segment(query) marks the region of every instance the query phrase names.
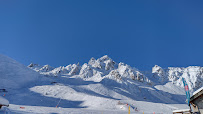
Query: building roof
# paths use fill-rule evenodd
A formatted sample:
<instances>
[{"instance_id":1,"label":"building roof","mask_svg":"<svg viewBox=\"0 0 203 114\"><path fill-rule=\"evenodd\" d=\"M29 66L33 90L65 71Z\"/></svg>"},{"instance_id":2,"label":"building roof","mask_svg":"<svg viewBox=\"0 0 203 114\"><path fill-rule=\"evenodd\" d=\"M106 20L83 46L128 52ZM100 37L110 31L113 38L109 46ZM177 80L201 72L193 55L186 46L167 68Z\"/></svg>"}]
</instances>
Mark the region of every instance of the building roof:
<instances>
[{"instance_id":1,"label":"building roof","mask_svg":"<svg viewBox=\"0 0 203 114\"><path fill-rule=\"evenodd\" d=\"M178 110L174 110L173 113L179 113L186 112L190 112L190 109L180 109Z\"/></svg>"},{"instance_id":2,"label":"building roof","mask_svg":"<svg viewBox=\"0 0 203 114\"><path fill-rule=\"evenodd\" d=\"M193 95L190 99L191 102L202 95L203 95L203 87L199 88L201 89L196 90L193 94Z\"/></svg>"},{"instance_id":3,"label":"building roof","mask_svg":"<svg viewBox=\"0 0 203 114\"><path fill-rule=\"evenodd\" d=\"M201 91L202 89L203 91L203 87L200 88L194 92L193 91L193 95L194 95Z\"/></svg>"}]
</instances>

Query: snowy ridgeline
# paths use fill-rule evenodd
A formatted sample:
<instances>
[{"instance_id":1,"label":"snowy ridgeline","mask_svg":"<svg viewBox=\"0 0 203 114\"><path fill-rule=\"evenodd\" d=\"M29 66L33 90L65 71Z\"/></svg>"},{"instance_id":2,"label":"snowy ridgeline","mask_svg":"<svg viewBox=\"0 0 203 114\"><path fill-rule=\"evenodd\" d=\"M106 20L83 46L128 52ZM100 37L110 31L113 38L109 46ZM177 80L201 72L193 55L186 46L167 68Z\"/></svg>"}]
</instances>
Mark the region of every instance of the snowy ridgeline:
<instances>
[{"instance_id":1,"label":"snowy ridgeline","mask_svg":"<svg viewBox=\"0 0 203 114\"><path fill-rule=\"evenodd\" d=\"M54 68L48 65L40 66L41 65L31 63L28 67L40 73L41 74L49 76L74 76L82 78L84 80L99 82L106 78L116 80L116 81L121 83L126 81L127 80L136 80L150 85L163 84L170 82L178 86L183 87L182 78L183 77L185 78L191 91L193 91L203 86L203 67L195 66L190 66L186 68L178 67L169 67L166 69L161 68L160 66L156 65L153 67L151 72L147 71L139 71L139 70L121 62L117 63L110 58L106 55L96 60L95 58L91 58L88 63L84 63L81 67L78 62L78 64L72 64L65 66L61 66L57 68Z\"/></svg>"},{"instance_id":2,"label":"snowy ridgeline","mask_svg":"<svg viewBox=\"0 0 203 114\"><path fill-rule=\"evenodd\" d=\"M203 85L203 67L197 66L190 66L186 68L180 67L169 67L166 69L162 69L160 66L156 65L152 68L152 73L151 77L153 78L157 78L160 82L167 82L169 81L178 86L184 87L183 86L182 78L185 78L190 90L193 91L197 90L197 89L202 87Z\"/></svg>"},{"instance_id":3,"label":"snowy ridgeline","mask_svg":"<svg viewBox=\"0 0 203 114\"><path fill-rule=\"evenodd\" d=\"M119 64L114 61L106 55L98 59L91 58L89 62L84 64L81 66L78 64L71 64L65 67L63 66L57 67L59 68L54 68L48 65L42 66L41 66L37 64L30 64L28 67L40 73L40 74L52 76L62 76L60 75L72 76L76 75L79 77L80 77L85 80L89 80L99 82L103 79L105 78L109 78L117 81L120 82L126 79L128 79L137 80L141 82L145 82L149 84L151 84L151 81L143 74L138 70L135 68L131 67L128 65L123 63L119 63Z\"/></svg>"}]
</instances>

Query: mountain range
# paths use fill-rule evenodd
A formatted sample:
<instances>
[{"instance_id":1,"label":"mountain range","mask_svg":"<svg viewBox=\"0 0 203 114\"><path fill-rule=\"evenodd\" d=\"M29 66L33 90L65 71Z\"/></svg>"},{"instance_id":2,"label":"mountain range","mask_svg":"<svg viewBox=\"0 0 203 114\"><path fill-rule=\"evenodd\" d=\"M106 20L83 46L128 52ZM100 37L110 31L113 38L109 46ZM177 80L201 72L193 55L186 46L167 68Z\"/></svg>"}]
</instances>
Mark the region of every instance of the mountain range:
<instances>
[{"instance_id":1,"label":"mountain range","mask_svg":"<svg viewBox=\"0 0 203 114\"><path fill-rule=\"evenodd\" d=\"M178 86L183 87L182 78L185 78L191 91L194 91L203 86L203 67L197 66L190 66L186 68L182 67L173 67L163 68L157 65L155 65L152 69L152 71L141 71L136 68L132 67L129 65L121 62L117 63L109 57L106 55L102 57L97 59L96 59L92 57L89 61L88 63L84 63L84 64L80 66L78 62L78 64L71 64L66 66L62 66L55 68L48 65L41 66L41 65L31 63L28 67L39 73L43 75L50 76L76 76L81 78L84 80L94 81L99 82L106 78L116 80L117 82L121 82L126 80L127 79L135 80L144 83L151 85L164 84L168 82L172 82L173 84Z\"/></svg>"},{"instance_id":2,"label":"mountain range","mask_svg":"<svg viewBox=\"0 0 203 114\"><path fill-rule=\"evenodd\" d=\"M61 114L70 113L74 113L78 114L85 113L93 113L98 114L102 113L107 114L111 113L120 114L127 113L128 109L128 105L131 109L131 113L166 113L164 114L170 113L174 110L182 108L189 108L185 102L186 97L182 82L182 78L185 78L191 92L191 93L202 86L203 68L199 66L190 66L186 68L174 67L162 68L156 64L151 71L142 71L127 64L120 62L118 63L106 55L98 59L92 58L88 62L81 65L79 63L55 68L48 65L42 65L31 63L30 65L26 66L4 55L0 55L0 81L2 82L0 85L0 90L6 90L0 92L0 95L5 97L10 102L8 110L12 113L22 114L35 113L63 113Z\"/></svg>"}]
</instances>

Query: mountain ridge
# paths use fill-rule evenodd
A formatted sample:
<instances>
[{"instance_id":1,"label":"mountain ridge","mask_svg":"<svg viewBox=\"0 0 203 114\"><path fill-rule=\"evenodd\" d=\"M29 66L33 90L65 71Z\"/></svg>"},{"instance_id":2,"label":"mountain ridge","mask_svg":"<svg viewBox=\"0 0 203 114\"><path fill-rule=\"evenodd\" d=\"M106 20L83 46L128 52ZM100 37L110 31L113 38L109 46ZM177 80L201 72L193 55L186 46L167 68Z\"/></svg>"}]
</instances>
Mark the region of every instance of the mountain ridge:
<instances>
[{"instance_id":1,"label":"mountain ridge","mask_svg":"<svg viewBox=\"0 0 203 114\"><path fill-rule=\"evenodd\" d=\"M147 74L129 65L121 62L119 64L109 57L105 56L97 59L91 58L89 62L81 65L77 64L72 64L55 68L48 65L43 66L36 64L31 64L27 67L8 57L4 56L0 56L0 76L3 83L6 78L7 84L1 87L9 91L6 94L5 98L9 100L10 104L12 110L18 110L23 111L18 107L14 107L17 105L25 105L25 111L31 111L26 107L31 106L33 112L37 112L33 106L38 106L41 112L42 106L58 109L54 112L61 110L55 107L59 101L61 101L60 105L63 109L68 108L81 108L106 110L106 109L110 111L115 110L121 113L120 111L128 111L124 104L128 104L135 112L138 110L150 113L153 111L162 113L166 112L170 113L173 110L183 106L184 108L185 93L183 88L176 86L176 84L168 81L168 78L163 78L166 71L161 69L161 67L154 68L154 72ZM45 109L44 112L49 111ZM10 82L16 82L14 84ZM10 89L6 88L13 87ZM177 104L177 106L172 106Z\"/></svg>"},{"instance_id":2,"label":"mountain ridge","mask_svg":"<svg viewBox=\"0 0 203 114\"><path fill-rule=\"evenodd\" d=\"M52 67L48 65L43 66L39 67L41 65L34 64L30 64L28 67L40 73L41 74L49 76L72 76L76 75L81 78L85 80L89 80L98 82L105 78L108 78L116 80L120 83L122 79L127 78L133 80L135 80L146 83L150 85L163 84L168 82L172 82L174 84L178 86L183 87L182 80L183 76L188 84L191 91L194 91L199 88L203 86L203 67L197 66L189 66L185 68L183 67L173 67L163 68L157 65L153 66L151 72L147 71L141 71L136 68L129 65L121 62L117 63L107 55L105 55L100 58L96 59L93 57L90 59L88 63L84 63L84 64L80 66L79 64L70 64L66 66L62 66L55 68Z\"/></svg>"}]
</instances>

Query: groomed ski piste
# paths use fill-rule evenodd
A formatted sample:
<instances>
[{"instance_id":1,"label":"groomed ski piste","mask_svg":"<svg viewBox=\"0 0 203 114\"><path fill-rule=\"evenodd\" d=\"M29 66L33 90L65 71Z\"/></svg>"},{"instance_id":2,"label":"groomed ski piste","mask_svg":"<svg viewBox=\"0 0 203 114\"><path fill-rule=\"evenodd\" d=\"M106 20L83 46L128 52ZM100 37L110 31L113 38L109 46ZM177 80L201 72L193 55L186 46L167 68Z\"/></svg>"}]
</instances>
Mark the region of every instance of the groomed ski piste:
<instances>
[{"instance_id":1,"label":"groomed ski piste","mask_svg":"<svg viewBox=\"0 0 203 114\"><path fill-rule=\"evenodd\" d=\"M108 57L106 56L98 59L99 63L91 59L89 63L76 67L72 67L78 65L73 65L68 67L52 68L48 70L48 66L43 67L31 65L31 69L4 55L0 55L0 79L3 83L0 85L0 89L4 89L7 91L0 91L1 96L9 101L9 107L3 107L0 112L4 113L17 114L79 114L127 114L130 106L130 114L152 114L171 114L173 110L184 109L189 109L185 102L186 98L184 88L180 86L174 81L165 80L157 73L155 78L153 80L153 75L149 75L127 65L122 63L117 64ZM132 73L138 73L134 78ZM98 68L97 64L101 65L101 68Z\"/></svg>"},{"instance_id":2,"label":"groomed ski piste","mask_svg":"<svg viewBox=\"0 0 203 114\"><path fill-rule=\"evenodd\" d=\"M91 82L85 82L74 78L69 80L65 82L63 78L57 80L58 83L53 84L49 84L49 81L44 81L42 85L35 86L14 91L8 92L5 97L5 98L9 99L10 103L8 110L9 109L11 113L20 113L18 114L26 113L24 114L41 113L48 114L57 113L68 114L66 113L75 114L107 114L111 113L116 114L121 114L128 113L128 108L127 103L130 107L132 114L143 113L149 114L154 112L157 113L170 113L176 109L180 109L189 108L183 103L179 104L174 101L167 99L162 96L160 97L168 101L166 102L156 102L154 99L154 102L150 102L145 99L151 96L146 95L143 97L133 97L127 90L119 88L111 89L111 87L107 88L102 84ZM137 85L144 90L153 92L153 88L144 87L140 84L141 85ZM154 94L158 97L157 90L156 89ZM79 82L76 86L74 82ZM179 95L174 95L175 97Z\"/></svg>"}]
</instances>

